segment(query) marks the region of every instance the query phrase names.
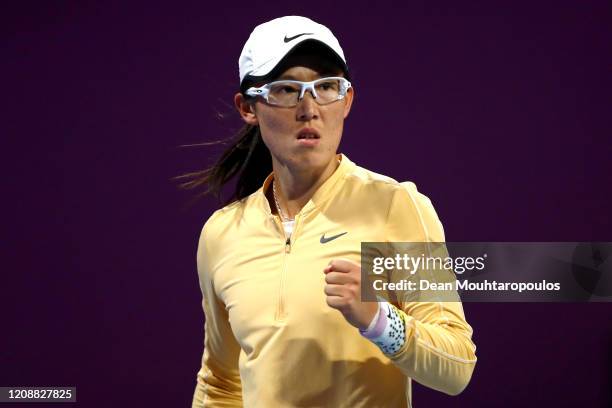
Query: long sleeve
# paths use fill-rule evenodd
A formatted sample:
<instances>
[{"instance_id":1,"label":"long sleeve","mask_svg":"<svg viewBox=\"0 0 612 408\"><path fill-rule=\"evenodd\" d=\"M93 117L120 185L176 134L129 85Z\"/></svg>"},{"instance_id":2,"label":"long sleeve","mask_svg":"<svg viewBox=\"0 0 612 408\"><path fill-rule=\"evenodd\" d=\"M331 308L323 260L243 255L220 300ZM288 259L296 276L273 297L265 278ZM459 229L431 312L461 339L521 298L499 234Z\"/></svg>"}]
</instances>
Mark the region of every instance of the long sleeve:
<instances>
[{"instance_id":1,"label":"long sleeve","mask_svg":"<svg viewBox=\"0 0 612 408\"><path fill-rule=\"evenodd\" d=\"M401 299L398 302L400 313L404 313L405 330L405 344L396 354L389 356L395 365L406 375L423 385L451 395L456 395L463 391L469 382L476 364L475 345L472 341L472 328L466 321L461 301L413 301ZM441 224L429 199L417 191L414 183L402 183L393 197L389 211L386 234L388 242L444 242L444 233Z\"/></svg>"},{"instance_id":2,"label":"long sleeve","mask_svg":"<svg viewBox=\"0 0 612 408\"><path fill-rule=\"evenodd\" d=\"M197 381L192 404L192 408L217 408L242 407L242 390L238 367L240 348L231 330L228 320L228 316L224 306L215 293L210 265L209 247L211 242L205 225L201 233L197 254L197 263L200 287L203 295L203 308L205 315L205 342L201 368L197 374Z\"/></svg>"}]
</instances>

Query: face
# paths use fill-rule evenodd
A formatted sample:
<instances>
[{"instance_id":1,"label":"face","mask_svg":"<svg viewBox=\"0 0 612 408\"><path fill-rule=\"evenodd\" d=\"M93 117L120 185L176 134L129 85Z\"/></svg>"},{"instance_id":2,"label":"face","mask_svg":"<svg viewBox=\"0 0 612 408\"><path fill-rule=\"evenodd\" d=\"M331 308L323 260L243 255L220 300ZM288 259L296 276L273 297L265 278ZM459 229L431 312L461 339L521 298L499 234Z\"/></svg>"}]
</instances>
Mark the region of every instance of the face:
<instances>
[{"instance_id":1,"label":"face","mask_svg":"<svg viewBox=\"0 0 612 408\"><path fill-rule=\"evenodd\" d=\"M323 170L335 162L335 157L342 135L344 119L348 116L355 91L351 87L344 98L323 106L317 104L310 92L306 92L303 99L295 107L289 108L273 106L258 98L252 103L246 102L240 93L236 95L235 102L244 120L251 125L258 125L264 142L270 151L274 166L285 166L296 171ZM329 64L317 62L314 56L303 55L293 57L286 63L287 68L274 80L287 79L302 81L310 81L329 76L344 76L336 68ZM303 132L316 133L317 137L305 136Z\"/></svg>"}]
</instances>

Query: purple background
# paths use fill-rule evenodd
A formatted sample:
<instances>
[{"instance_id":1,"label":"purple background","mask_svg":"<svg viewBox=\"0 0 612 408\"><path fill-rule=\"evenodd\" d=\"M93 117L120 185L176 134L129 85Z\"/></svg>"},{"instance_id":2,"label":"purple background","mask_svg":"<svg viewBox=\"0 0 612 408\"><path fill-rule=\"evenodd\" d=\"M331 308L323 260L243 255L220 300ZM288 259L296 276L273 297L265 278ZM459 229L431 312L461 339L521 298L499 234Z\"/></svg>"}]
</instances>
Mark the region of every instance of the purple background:
<instances>
[{"instance_id":1,"label":"purple background","mask_svg":"<svg viewBox=\"0 0 612 408\"><path fill-rule=\"evenodd\" d=\"M612 104L611 4L607 1L519 5L512 3L429 6L312 1L290 7L287 2L222 2L214 7L198 1L181 5L113 2L86 3L65 1L2 7L1 39L3 216L0 354L0 385L77 385L78 406L189 406L203 346L203 315L195 265L196 245L201 226L217 205L211 198L188 208L190 193L178 192L170 177L210 164L217 150L177 146L227 137L241 125L229 104L238 84L237 57L254 25L285 14L307 15L331 27L341 41L353 74L357 100L346 126L341 150L359 165L401 180L411 180L432 200L445 227L448 241L612 241L610 212ZM414 391L415 407L530 406L612 406L612 308L610 304L508 304L465 304L466 315L474 329L479 361L470 384L462 395L452 398L417 385Z\"/></svg>"}]
</instances>

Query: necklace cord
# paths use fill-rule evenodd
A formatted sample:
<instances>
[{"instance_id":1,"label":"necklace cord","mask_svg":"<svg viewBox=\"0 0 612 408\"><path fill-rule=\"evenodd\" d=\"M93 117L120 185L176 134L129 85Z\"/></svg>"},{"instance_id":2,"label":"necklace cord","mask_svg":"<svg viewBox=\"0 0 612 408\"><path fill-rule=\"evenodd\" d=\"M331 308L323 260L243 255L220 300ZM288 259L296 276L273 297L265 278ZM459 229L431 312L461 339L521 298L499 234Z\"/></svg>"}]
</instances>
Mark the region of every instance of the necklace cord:
<instances>
[{"instance_id":1,"label":"necklace cord","mask_svg":"<svg viewBox=\"0 0 612 408\"><path fill-rule=\"evenodd\" d=\"M285 216L279 203L277 196L275 184L276 184L275 179L273 179L272 184L273 196L276 208L278 212L281 217L282 221L291 221L294 219L289 219L291 218Z\"/></svg>"}]
</instances>

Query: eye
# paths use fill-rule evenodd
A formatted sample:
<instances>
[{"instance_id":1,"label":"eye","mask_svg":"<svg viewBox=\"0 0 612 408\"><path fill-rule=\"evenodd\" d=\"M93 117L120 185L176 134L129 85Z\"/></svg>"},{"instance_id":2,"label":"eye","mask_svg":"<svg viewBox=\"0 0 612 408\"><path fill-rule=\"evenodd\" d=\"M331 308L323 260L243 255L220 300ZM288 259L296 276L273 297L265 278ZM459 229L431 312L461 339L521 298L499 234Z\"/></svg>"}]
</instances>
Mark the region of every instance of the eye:
<instances>
[{"instance_id":1,"label":"eye","mask_svg":"<svg viewBox=\"0 0 612 408\"><path fill-rule=\"evenodd\" d=\"M338 88L338 82L336 81L326 81L319 84L318 84L317 88L318 88L325 91L333 90L337 90Z\"/></svg>"},{"instance_id":2,"label":"eye","mask_svg":"<svg viewBox=\"0 0 612 408\"><path fill-rule=\"evenodd\" d=\"M280 92L288 93L297 92L297 89L294 88L290 86L284 86L280 88Z\"/></svg>"},{"instance_id":3,"label":"eye","mask_svg":"<svg viewBox=\"0 0 612 408\"><path fill-rule=\"evenodd\" d=\"M299 92L299 87L294 84L288 83L279 83L274 85L271 89L271 93L278 95L282 95L291 94L298 92Z\"/></svg>"}]
</instances>

